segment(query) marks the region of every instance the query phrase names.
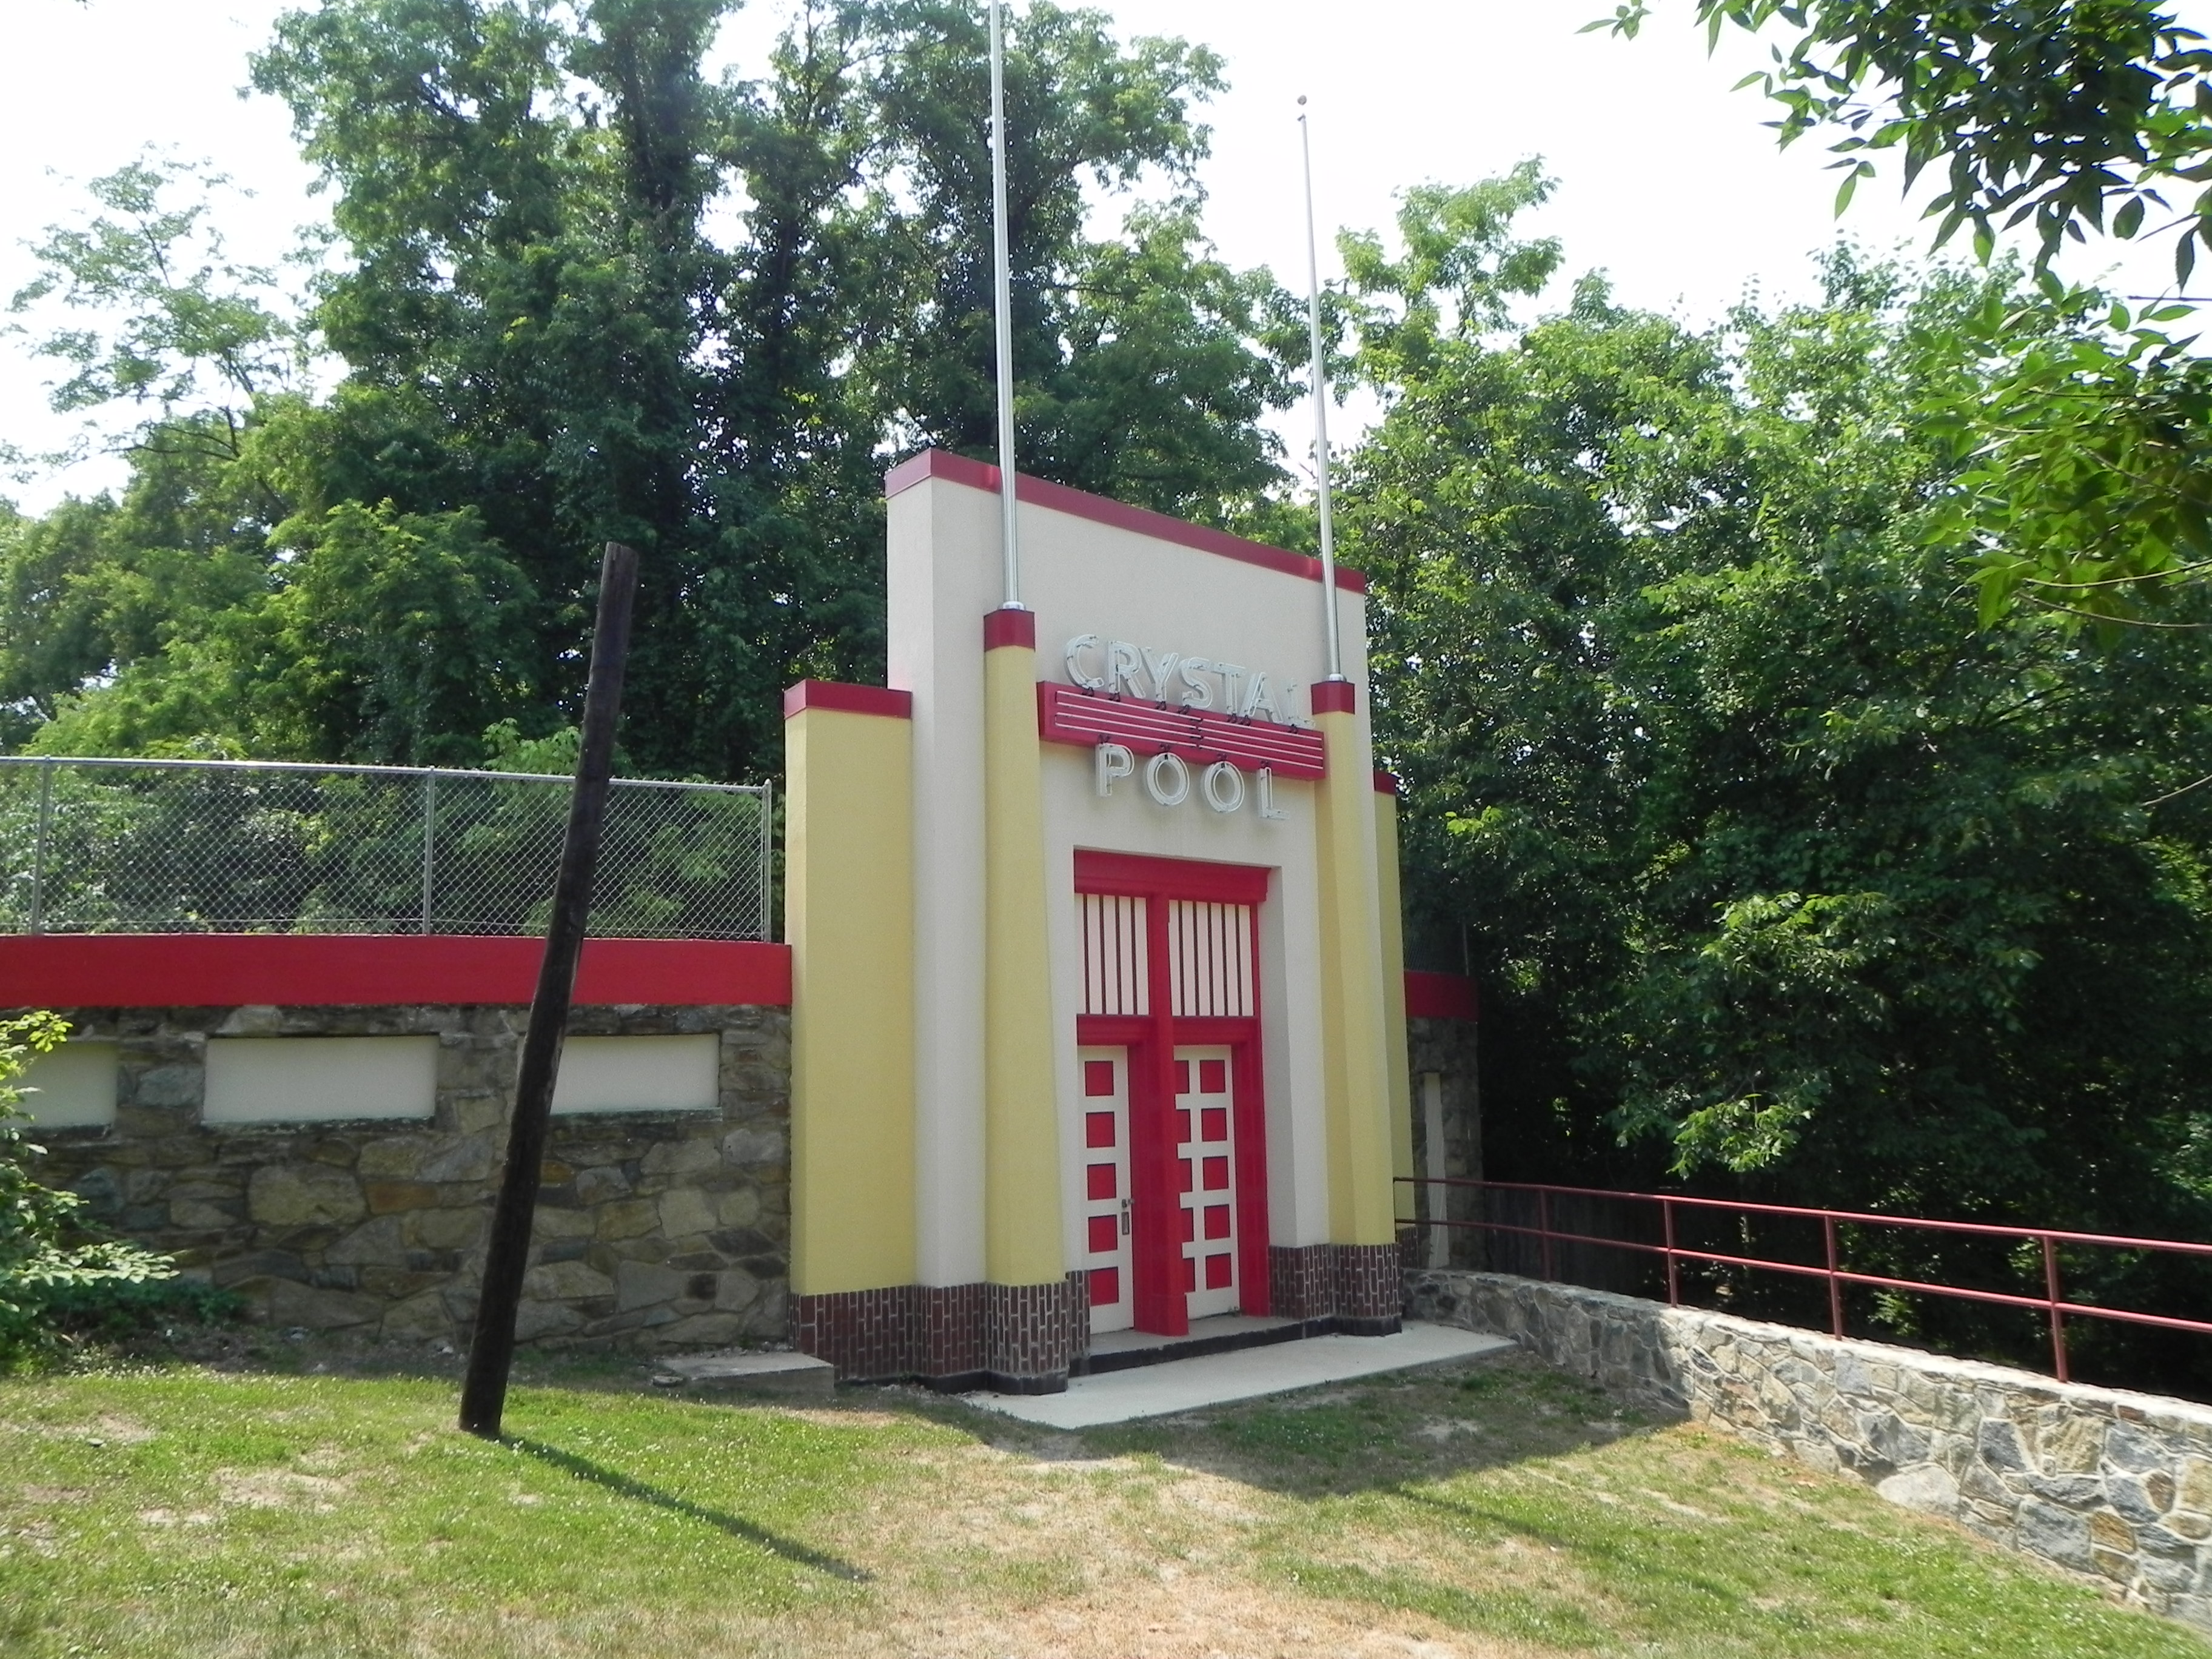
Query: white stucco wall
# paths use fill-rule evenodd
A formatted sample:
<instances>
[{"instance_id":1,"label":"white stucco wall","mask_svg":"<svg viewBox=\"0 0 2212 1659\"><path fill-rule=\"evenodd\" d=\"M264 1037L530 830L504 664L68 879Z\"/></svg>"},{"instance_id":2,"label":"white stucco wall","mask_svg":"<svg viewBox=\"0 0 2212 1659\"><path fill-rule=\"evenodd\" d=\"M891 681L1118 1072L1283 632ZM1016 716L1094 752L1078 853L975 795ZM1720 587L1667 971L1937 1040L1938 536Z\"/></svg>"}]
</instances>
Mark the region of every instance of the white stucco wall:
<instances>
[{"instance_id":1,"label":"white stucco wall","mask_svg":"<svg viewBox=\"0 0 2212 1659\"><path fill-rule=\"evenodd\" d=\"M105 1127L116 1122L118 1099L118 1046L112 1042L68 1041L60 1048L32 1060L21 1079L21 1109L41 1128Z\"/></svg>"},{"instance_id":2,"label":"white stucco wall","mask_svg":"<svg viewBox=\"0 0 2212 1659\"><path fill-rule=\"evenodd\" d=\"M982 620L1001 599L997 495L936 477L911 484L889 503L889 684L913 692L916 769L918 1227L922 1282L949 1285L982 1278ZM1079 848L1257 866L1274 872L1261 916L1260 962L1272 1243L1310 1244L1328 1237L1319 1007L1316 790L1308 781L1276 781L1277 821L1261 820L1252 797L1233 815L1211 811L1196 786L1180 806L1161 807L1146 794L1140 771L1099 799L1089 750L1055 743L1044 749L1045 826L1067 1261L1081 1263L1077 1043L1080 960L1073 862ZM1313 579L1024 501L1021 514L1023 601L1036 613L1039 677L1066 684L1066 642L1086 633L1266 672L1285 717L1310 717L1309 686L1327 673L1321 585ZM1357 684L1363 736L1368 712L1364 597L1339 590L1338 608L1346 675Z\"/></svg>"},{"instance_id":3,"label":"white stucco wall","mask_svg":"<svg viewBox=\"0 0 2212 1659\"><path fill-rule=\"evenodd\" d=\"M249 1124L431 1118L435 1100L438 1038L428 1036L372 1036L213 1037L206 1043L203 1122L212 1124Z\"/></svg>"}]
</instances>

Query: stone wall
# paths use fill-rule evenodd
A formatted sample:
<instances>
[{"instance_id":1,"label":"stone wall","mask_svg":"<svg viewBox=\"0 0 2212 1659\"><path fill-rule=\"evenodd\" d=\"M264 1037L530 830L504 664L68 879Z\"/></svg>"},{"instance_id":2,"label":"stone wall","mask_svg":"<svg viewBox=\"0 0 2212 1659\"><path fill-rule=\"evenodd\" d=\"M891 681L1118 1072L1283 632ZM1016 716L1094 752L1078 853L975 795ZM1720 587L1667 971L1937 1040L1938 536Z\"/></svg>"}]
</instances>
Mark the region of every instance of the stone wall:
<instances>
[{"instance_id":1,"label":"stone wall","mask_svg":"<svg viewBox=\"0 0 2212 1659\"><path fill-rule=\"evenodd\" d=\"M83 1194L94 1218L179 1258L188 1273L240 1291L259 1321L388 1340L465 1342L479 1288L485 1230L504 1155L507 1114L527 1011L512 1006L66 1010L76 1036L118 1045L118 1099L112 1130L46 1130L44 1180ZM788 1274L788 1019L780 1007L579 1007L570 1027L574 1036L719 1035L718 1109L712 1112L562 1115L553 1120L518 1331L525 1341L674 1346L784 1337ZM358 1036L432 1034L438 1039L434 1113L428 1121L231 1126L200 1121L210 1036Z\"/></svg>"},{"instance_id":2,"label":"stone wall","mask_svg":"<svg viewBox=\"0 0 2212 1659\"><path fill-rule=\"evenodd\" d=\"M1865 1480L1892 1501L1950 1518L1982 1536L2094 1581L2128 1601L2212 1631L2212 1407L2053 1381L2031 1373L1504 1274L1414 1270L1405 1277L1407 1315L1510 1338L1544 1359L1647 1407L1727 1428L1778 1455Z\"/></svg>"}]
</instances>

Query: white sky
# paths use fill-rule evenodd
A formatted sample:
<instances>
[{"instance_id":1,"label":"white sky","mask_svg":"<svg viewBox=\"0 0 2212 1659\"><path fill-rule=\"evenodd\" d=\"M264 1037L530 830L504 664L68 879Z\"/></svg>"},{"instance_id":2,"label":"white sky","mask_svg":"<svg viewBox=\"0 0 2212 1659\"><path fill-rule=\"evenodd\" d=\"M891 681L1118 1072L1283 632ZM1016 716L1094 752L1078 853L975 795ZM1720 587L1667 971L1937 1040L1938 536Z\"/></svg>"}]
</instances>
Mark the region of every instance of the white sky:
<instances>
[{"instance_id":1,"label":"white sky","mask_svg":"<svg viewBox=\"0 0 2212 1659\"><path fill-rule=\"evenodd\" d=\"M1710 59L1687 0L1666 0L1638 41L1577 32L1612 0L1365 0L1357 7L1315 0L1097 0L1126 33L1182 33L1223 52L1231 88L1206 114L1214 131L1209 228L1233 264L1270 265L1295 287L1304 277L1294 100L1308 94L1315 125L1317 209L1324 227L1387 228L1395 191L1419 182L1468 183L1538 154L1561 183L1558 197L1526 228L1565 239L1568 273L1604 269L1624 301L1709 321L1754 284L1770 296L1808 293L1811 253L1838 236L1827 156L1815 140L1778 155L1759 94L1729 88L1765 60L1765 46L1735 36ZM25 243L79 207L82 182L125 165L151 143L186 160L207 160L254 194L223 218L234 255L273 264L318 210L279 105L237 92L284 0L3 0L14 70L0 112L0 297L34 274ZM19 339L0 340L0 439L31 450L56 447L72 428L45 412L43 386L52 368L29 357ZM1887 183L1866 183L1839 228L1876 248L1926 246L1927 229ZM121 464L107 457L4 490L28 510L119 482ZM724 51L746 73L781 10L780 0L756 0L726 30ZM2166 287L2170 253L2163 243L2131 253L2115 279L2125 292ZM2116 264L2116 248L2094 246L2067 269L2077 279L2098 277ZM2212 11L2212 0L2184 0L2182 15Z\"/></svg>"}]
</instances>

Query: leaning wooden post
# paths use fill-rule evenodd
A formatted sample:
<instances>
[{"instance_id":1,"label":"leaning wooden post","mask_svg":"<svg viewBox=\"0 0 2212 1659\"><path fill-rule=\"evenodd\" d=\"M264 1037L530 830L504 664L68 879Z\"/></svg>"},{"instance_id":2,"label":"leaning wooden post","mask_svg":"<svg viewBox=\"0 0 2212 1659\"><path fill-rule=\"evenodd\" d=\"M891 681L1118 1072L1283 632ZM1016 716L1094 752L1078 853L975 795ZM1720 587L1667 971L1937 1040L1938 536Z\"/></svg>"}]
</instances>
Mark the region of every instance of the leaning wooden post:
<instances>
[{"instance_id":1,"label":"leaning wooden post","mask_svg":"<svg viewBox=\"0 0 2212 1659\"><path fill-rule=\"evenodd\" d=\"M605 551L579 760L542 963L521 1053L502 1184L495 1206L459 1414L461 1429L488 1438L499 1437L514 1346L517 1311L526 1269L555 1084L591 902L611 774L613 744L627 653L639 556L634 550L610 542Z\"/></svg>"}]
</instances>

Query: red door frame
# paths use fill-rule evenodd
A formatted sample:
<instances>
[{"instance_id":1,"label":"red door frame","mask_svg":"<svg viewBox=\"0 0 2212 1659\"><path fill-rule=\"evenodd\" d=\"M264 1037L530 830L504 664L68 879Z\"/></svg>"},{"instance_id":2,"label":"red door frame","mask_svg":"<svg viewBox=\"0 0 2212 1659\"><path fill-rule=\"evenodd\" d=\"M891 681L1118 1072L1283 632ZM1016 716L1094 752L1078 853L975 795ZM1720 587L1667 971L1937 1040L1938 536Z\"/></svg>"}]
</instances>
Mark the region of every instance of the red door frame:
<instances>
[{"instance_id":1,"label":"red door frame","mask_svg":"<svg viewBox=\"0 0 2212 1659\"><path fill-rule=\"evenodd\" d=\"M1267 870L1247 866L1077 850L1074 884L1077 893L1140 896L1146 900L1148 1016L1079 1018L1077 1038L1083 1046L1123 1046L1128 1049L1132 1239L1133 1312L1137 1329L1177 1336L1188 1331L1188 1307L1182 1284L1176 1147L1169 1125L1174 1101L1173 1050L1179 1045L1208 1044L1230 1047L1236 1133L1234 1184L1239 1242L1240 1306L1246 1315L1266 1316L1270 1309L1264 1092L1259 1018L1175 1019L1169 972L1168 901L1176 899L1250 906L1254 1007L1259 1007L1258 916L1270 883Z\"/></svg>"}]
</instances>

